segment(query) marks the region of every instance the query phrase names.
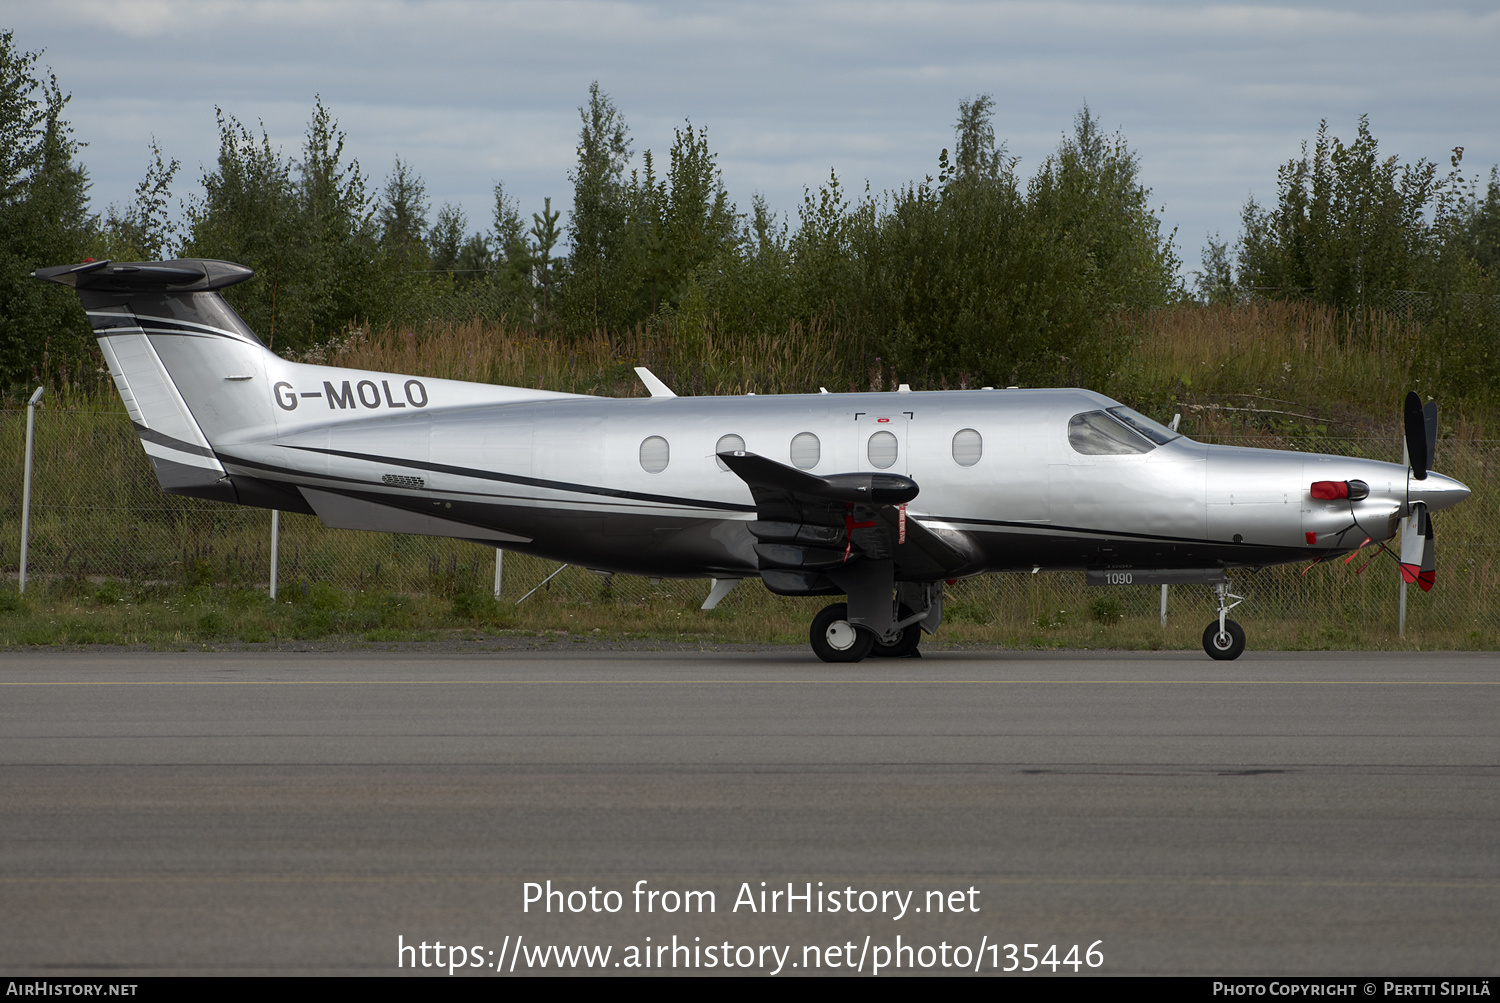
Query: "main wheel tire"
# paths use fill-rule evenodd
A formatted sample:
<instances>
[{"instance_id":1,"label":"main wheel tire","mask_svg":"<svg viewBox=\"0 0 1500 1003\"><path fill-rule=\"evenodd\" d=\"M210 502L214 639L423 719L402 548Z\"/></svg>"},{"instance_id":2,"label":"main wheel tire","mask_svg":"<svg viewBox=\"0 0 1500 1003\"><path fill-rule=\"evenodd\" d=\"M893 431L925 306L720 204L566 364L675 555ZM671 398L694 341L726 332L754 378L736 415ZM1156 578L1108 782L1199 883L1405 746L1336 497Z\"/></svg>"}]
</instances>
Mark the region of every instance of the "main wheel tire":
<instances>
[{"instance_id":1,"label":"main wheel tire","mask_svg":"<svg viewBox=\"0 0 1500 1003\"><path fill-rule=\"evenodd\" d=\"M865 631L854 627L848 620L847 603L828 605L815 616L810 627L809 638L812 650L824 662L858 662L869 654L873 641L872 635Z\"/></svg>"},{"instance_id":2,"label":"main wheel tire","mask_svg":"<svg viewBox=\"0 0 1500 1003\"><path fill-rule=\"evenodd\" d=\"M869 656L874 657L919 657L918 648L922 638L922 629L919 623L914 623L904 629L900 638L895 643L885 644L878 640L873 640ZM914 613L903 604L899 609L898 620L905 619Z\"/></svg>"},{"instance_id":3,"label":"main wheel tire","mask_svg":"<svg viewBox=\"0 0 1500 1003\"><path fill-rule=\"evenodd\" d=\"M1242 627L1236 621L1225 619L1224 624L1224 632L1220 634L1219 623L1216 618L1205 629L1202 639L1203 648L1210 657L1216 660L1234 660L1246 649L1246 636Z\"/></svg>"}]
</instances>

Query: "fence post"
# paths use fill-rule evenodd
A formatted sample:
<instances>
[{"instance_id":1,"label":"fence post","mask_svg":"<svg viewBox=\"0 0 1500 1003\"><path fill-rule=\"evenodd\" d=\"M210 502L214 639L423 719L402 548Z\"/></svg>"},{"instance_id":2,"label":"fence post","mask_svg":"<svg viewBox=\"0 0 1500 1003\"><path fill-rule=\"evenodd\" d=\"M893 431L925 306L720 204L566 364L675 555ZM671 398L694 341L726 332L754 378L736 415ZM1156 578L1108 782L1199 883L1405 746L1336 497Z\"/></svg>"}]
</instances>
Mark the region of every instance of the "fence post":
<instances>
[{"instance_id":1,"label":"fence post","mask_svg":"<svg viewBox=\"0 0 1500 1003\"><path fill-rule=\"evenodd\" d=\"M277 599L278 581L279 520L279 510L272 510L271 523L269 597L273 600Z\"/></svg>"},{"instance_id":2,"label":"fence post","mask_svg":"<svg viewBox=\"0 0 1500 1003\"><path fill-rule=\"evenodd\" d=\"M1161 587L1160 604L1160 626L1164 629L1167 623L1168 585L1163 584Z\"/></svg>"},{"instance_id":3,"label":"fence post","mask_svg":"<svg viewBox=\"0 0 1500 1003\"><path fill-rule=\"evenodd\" d=\"M34 416L36 408L44 391L44 387L38 387L28 400L23 483L23 509L22 514L18 589L21 594L25 592L28 557L29 531L29 509L33 464Z\"/></svg>"},{"instance_id":4,"label":"fence post","mask_svg":"<svg viewBox=\"0 0 1500 1003\"><path fill-rule=\"evenodd\" d=\"M495 556L494 596L498 601L501 597L503 574L503 550L496 547Z\"/></svg>"},{"instance_id":5,"label":"fence post","mask_svg":"<svg viewBox=\"0 0 1500 1003\"><path fill-rule=\"evenodd\" d=\"M1407 583L1403 578L1399 585L1399 599L1398 632L1398 637L1404 637L1404 630L1406 615Z\"/></svg>"},{"instance_id":6,"label":"fence post","mask_svg":"<svg viewBox=\"0 0 1500 1003\"><path fill-rule=\"evenodd\" d=\"M36 391L26 403L26 471L21 488L21 573L20 592L26 592L26 549L31 540L31 433L36 425L36 405L42 397L42 387L37 387Z\"/></svg>"}]
</instances>

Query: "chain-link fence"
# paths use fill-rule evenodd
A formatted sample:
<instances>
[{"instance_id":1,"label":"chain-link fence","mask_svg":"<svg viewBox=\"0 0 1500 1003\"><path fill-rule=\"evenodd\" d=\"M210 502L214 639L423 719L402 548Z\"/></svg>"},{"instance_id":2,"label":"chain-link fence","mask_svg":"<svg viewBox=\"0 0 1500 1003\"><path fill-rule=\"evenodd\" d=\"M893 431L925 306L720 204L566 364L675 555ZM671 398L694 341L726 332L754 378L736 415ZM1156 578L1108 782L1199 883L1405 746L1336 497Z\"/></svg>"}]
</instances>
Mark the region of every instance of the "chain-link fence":
<instances>
[{"instance_id":1,"label":"chain-link fence","mask_svg":"<svg viewBox=\"0 0 1500 1003\"><path fill-rule=\"evenodd\" d=\"M122 413L42 409L37 412L28 576L31 580L82 579L145 583L266 587L270 579L270 512L162 494L129 421ZM324 585L342 589L437 595L490 592L494 588L496 551L472 543L422 536L327 529L311 516L283 512L280 517L279 582L282 591ZM1409 623L1418 627L1494 635L1500 624L1492 598L1500 589L1500 499L1491 487L1500 441L1441 441L1435 466L1469 484L1474 496L1436 519L1440 587L1409 596ZM1349 566L1288 566L1232 576L1258 623L1276 618L1313 624L1395 623L1398 586L1394 562L1378 556L1364 574L1354 573L1374 552L1368 549ZM1156 616L1160 594L1154 586L1087 588L1079 574L987 575L949 587L945 620L1042 625L1067 617ZM699 606L709 591L707 580L649 580L632 576L607 576L513 553L504 555L501 602L530 604ZM18 577L25 411L0 411L0 570L11 583ZM1400 443L1371 439L1285 439L1247 436L1226 440L1238 445L1301 449L1400 461ZM827 599L787 600L751 581L732 592L719 607L729 615L776 609L813 611ZM1207 586L1174 587L1172 607L1201 620L1213 608Z\"/></svg>"},{"instance_id":2,"label":"chain-link fence","mask_svg":"<svg viewBox=\"0 0 1500 1003\"><path fill-rule=\"evenodd\" d=\"M1455 293L1444 296L1425 291L1400 289L1369 289L1359 293L1352 303L1347 304L1356 320L1362 312L1381 311L1401 317L1428 321L1439 308L1492 315L1500 308L1500 297L1481 293ZM1312 288L1248 286L1237 290L1237 299L1244 302L1291 301L1317 301L1319 291Z\"/></svg>"}]
</instances>

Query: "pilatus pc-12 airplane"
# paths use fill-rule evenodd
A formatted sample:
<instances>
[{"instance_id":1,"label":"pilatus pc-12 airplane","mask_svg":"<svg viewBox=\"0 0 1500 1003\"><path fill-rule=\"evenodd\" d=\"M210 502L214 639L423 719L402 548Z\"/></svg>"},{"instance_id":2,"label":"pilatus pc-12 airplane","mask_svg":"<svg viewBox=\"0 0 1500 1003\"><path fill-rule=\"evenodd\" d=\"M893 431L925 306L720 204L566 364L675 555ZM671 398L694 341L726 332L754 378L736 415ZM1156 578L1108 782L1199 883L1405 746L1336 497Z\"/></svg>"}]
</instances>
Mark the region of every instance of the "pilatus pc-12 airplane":
<instances>
[{"instance_id":1,"label":"pilatus pc-12 airplane","mask_svg":"<svg viewBox=\"0 0 1500 1003\"><path fill-rule=\"evenodd\" d=\"M650 398L616 399L292 363L269 351L217 291L251 277L247 267L210 259L128 264L100 261L38 270L37 278L74 287L163 489L170 493L314 514L330 527L448 536L614 573L715 579L706 607L716 603L738 579L758 577L779 595L846 597L813 617L810 646L824 661L855 662L869 655L909 655L940 624L944 583L998 571L1083 570L1097 584L1213 584L1220 611L1204 632L1204 648L1214 659L1235 659L1245 647L1244 631L1224 614L1233 605L1227 571L1336 556L1391 539L1404 524L1399 560L1404 579L1430 588L1433 571L1431 513L1462 501L1470 491L1456 480L1430 471L1437 411L1409 394L1405 416L1409 464L1198 443L1097 393L1074 388L681 398L643 369Z\"/></svg>"}]
</instances>

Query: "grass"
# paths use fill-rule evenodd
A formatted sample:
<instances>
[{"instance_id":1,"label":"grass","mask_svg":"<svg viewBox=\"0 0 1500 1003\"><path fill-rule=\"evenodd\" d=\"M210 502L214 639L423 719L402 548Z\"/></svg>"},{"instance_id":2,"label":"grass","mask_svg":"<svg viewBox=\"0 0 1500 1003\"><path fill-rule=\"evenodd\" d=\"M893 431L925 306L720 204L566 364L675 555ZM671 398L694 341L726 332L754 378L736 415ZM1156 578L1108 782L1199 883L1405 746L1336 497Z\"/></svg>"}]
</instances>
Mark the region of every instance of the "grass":
<instances>
[{"instance_id":1,"label":"grass","mask_svg":"<svg viewBox=\"0 0 1500 1003\"><path fill-rule=\"evenodd\" d=\"M691 338L677 339L668 320L649 330L641 327L619 336L599 334L565 340L542 336L490 320L432 321L416 329L392 327L376 332L355 330L301 357L299 361L450 379L617 397L645 396L645 390L632 369L645 364L682 395L815 392L846 365L837 335L825 326L793 324L786 333L719 335L698 330Z\"/></svg>"},{"instance_id":2,"label":"grass","mask_svg":"<svg viewBox=\"0 0 1500 1003\"><path fill-rule=\"evenodd\" d=\"M1302 302L1262 302L1227 306L1188 304L1162 310L1136 321L1134 344L1100 390L1155 415L1182 411L1184 432L1197 438L1254 431L1297 437L1387 436L1399 446L1402 401L1409 390L1440 397L1422 352L1422 329L1417 322L1393 314L1373 313L1357 326L1333 308ZM1469 441L1492 435L1499 412L1492 394L1441 400L1441 437Z\"/></svg>"},{"instance_id":3,"label":"grass","mask_svg":"<svg viewBox=\"0 0 1500 1003\"><path fill-rule=\"evenodd\" d=\"M571 567L547 590L517 605L509 590L503 601L480 589L428 594L338 588L326 583L285 583L277 601L260 588L129 583L114 579L52 578L36 581L24 596L0 586L0 647L105 643L173 647L210 643L337 639L355 642L385 642L538 633L731 642L805 644L807 624L826 599L775 597L753 581L742 584L713 612L697 608L707 590L705 581L660 583L619 575L612 582ZM1159 590L1149 587L1087 588L1078 574L988 576L959 583L948 590L940 643L1025 649L1090 648L1147 650L1196 649L1215 609L1207 586L1173 588L1166 628L1158 623ZM1236 590L1248 600L1231 615L1248 627L1252 649L1493 650L1500 646L1500 619L1487 603L1464 604L1413 591L1408 600L1408 635L1397 637L1395 587L1391 570L1356 576L1351 568L1324 566L1303 579L1290 567L1235 577ZM1460 568L1452 585L1464 592L1477 591Z\"/></svg>"}]
</instances>

